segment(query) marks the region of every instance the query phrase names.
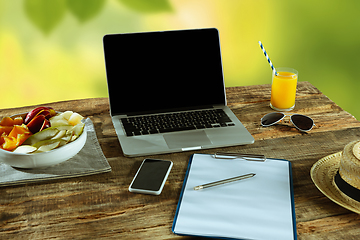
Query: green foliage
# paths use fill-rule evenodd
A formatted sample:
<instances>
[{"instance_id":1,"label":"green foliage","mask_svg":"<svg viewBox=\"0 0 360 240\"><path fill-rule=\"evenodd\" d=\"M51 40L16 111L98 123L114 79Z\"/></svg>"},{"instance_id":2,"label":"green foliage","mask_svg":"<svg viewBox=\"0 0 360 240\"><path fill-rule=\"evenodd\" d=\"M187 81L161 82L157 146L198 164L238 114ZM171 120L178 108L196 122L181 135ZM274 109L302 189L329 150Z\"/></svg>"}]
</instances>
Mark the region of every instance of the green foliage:
<instances>
[{"instance_id":1,"label":"green foliage","mask_svg":"<svg viewBox=\"0 0 360 240\"><path fill-rule=\"evenodd\" d=\"M80 22L84 22L96 16L102 9L105 3L105 0L67 0L66 2L68 7L70 11Z\"/></svg>"},{"instance_id":2,"label":"green foliage","mask_svg":"<svg viewBox=\"0 0 360 240\"><path fill-rule=\"evenodd\" d=\"M32 23L41 30L44 34L48 35L60 22L63 18L68 9L80 22L85 22L93 18L101 12L107 0L24 0L25 13ZM121 4L134 11L141 13L154 13L172 11L172 7L168 0L118 0Z\"/></svg>"},{"instance_id":3,"label":"green foliage","mask_svg":"<svg viewBox=\"0 0 360 240\"><path fill-rule=\"evenodd\" d=\"M148 13L163 12L169 11L173 10L168 0L117 0L120 2L124 5L128 7L130 9L143 13Z\"/></svg>"},{"instance_id":4,"label":"green foliage","mask_svg":"<svg viewBox=\"0 0 360 240\"><path fill-rule=\"evenodd\" d=\"M63 0L25 0L24 4L25 12L28 17L33 24L46 34L49 34L60 22L64 16L66 11L66 6Z\"/></svg>"},{"instance_id":5,"label":"green foliage","mask_svg":"<svg viewBox=\"0 0 360 240\"><path fill-rule=\"evenodd\" d=\"M360 31L359 0L339 1L315 1L311 0L293 1L279 0L235 1L218 0L210 1L130 0L0 0L0 79L8 79L7 83L13 91L3 91L7 96L2 99L18 99L6 102L2 100L3 107L9 107L9 102L15 106L22 104L37 104L45 99L41 93L46 91L56 79L67 80L69 84L79 84L71 89L80 89L89 78L100 85L86 85L87 90L73 92L65 85L60 94L45 101L51 101L92 96L85 94L95 93L105 97L107 93L103 72L103 53L96 38L83 38L81 34L95 33L99 36L112 32L125 32L160 29L194 27L207 27L211 26L219 28L221 35L222 55L226 86L235 86L271 83L271 71L257 43L260 39L265 45L276 68L283 66L296 68L299 72L299 81L309 81L340 106L360 119L360 109L356 103L359 97L360 82L358 78ZM38 30L47 37L58 28L59 33L54 40L38 37ZM35 58L28 59L24 49L37 49ZM73 41L75 29L84 29L77 38L80 42ZM72 26L74 19L83 24L89 24L88 27ZM28 23L32 24L36 31L24 30ZM76 52L63 50L71 43ZM45 56L53 56L53 61L48 63ZM43 69L49 69L39 77L38 72ZM42 49L42 40L49 45ZM104 15L98 21L94 21L100 14ZM82 76L80 81L71 81L79 78L78 74ZM62 48L56 44L65 44ZM30 95L34 102L29 102ZM59 28L60 24L68 26ZM19 87L25 89L18 92ZM67 97L62 96L66 91Z\"/></svg>"}]
</instances>

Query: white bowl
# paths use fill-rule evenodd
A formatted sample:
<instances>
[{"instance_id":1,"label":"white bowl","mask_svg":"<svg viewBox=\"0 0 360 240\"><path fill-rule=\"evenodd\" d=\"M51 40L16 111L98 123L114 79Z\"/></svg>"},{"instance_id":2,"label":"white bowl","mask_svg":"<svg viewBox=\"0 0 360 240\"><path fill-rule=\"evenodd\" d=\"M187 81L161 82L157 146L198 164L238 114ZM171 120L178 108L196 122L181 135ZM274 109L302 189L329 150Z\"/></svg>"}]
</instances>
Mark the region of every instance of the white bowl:
<instances>
[{"instance_id":1,"label":"white bowl","mask_svg":"<svg viewBox=\"0 0 360 240\"><path fill-rule=\"evenodd\" d=\"M28 154L20 153L16 153L0 149L0 161L14 167L23 168L41 168L51 166L65 161L76 155L83 147L85 145L87 138L87 133L84 127L82 134L75 140L65 145L47 152ZM19 114L10 117L22 116L25 114Z\"/></svg>"}]
</instances>

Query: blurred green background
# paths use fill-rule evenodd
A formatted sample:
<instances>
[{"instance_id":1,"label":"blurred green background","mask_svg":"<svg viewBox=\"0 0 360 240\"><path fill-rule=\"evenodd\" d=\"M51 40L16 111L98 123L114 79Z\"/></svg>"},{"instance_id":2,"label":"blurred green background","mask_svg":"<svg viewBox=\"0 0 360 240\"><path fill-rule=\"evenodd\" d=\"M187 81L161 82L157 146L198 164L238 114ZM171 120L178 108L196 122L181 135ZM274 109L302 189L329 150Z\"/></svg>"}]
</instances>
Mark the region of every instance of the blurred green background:
<instances>
[{"instance_id":1,"label":"blurred green background","mask_svg":"<svg viewBox=\"0 0 360 240\"><path fill-rule=\"evenodd\" d=\"M97 97L107 97L107 89L102 44L103 34L117 33L214 27L219 28L222 50L224 74L226 86L238 86L271 83L271 70L258 45L259 39L263 43L275 67L287 66L299 70L299 81L309 81L344 109L360 119L360 109L357 105L360 85L357 70L359 64L360 22L360 1L356 0L341 1L337 0L328 1L246 0L0 0L0 86L1 95L0 108L8 108L66 100Z\"/></svg>"}]
</instances>

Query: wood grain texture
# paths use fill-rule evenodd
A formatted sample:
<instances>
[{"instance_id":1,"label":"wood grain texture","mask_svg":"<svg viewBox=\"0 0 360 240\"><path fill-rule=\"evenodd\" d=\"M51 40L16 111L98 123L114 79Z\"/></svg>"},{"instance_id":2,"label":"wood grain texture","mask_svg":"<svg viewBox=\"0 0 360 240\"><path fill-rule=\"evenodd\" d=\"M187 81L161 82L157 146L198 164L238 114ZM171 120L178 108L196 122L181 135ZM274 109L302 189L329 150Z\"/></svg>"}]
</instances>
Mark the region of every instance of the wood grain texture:
<instances>
[{"instance_id":1,"label":"wood grain texture","mask_svg":"<svg viewBox=\"0 0 360 240\"><path fill-rule=\"evenodd\" d=\"M171 231L172 224L188 161L193 152L187 152L149 156L153 158L173 160L174 165L161 195L157 196L130 193L127 188L144 157L128 158L124 157L109 115L108 98L96 98L44 104L52 107L59 111L72 110L92 119L101 147L112 168L112 172L89 176L0 188L0 239L200 239L175 235ZM316 125L309 133L300 133L289 122L265 128L260 126L260 117L272 111L269 106L270 92L270 85L263 85L226 88L228 104L256 140L254 144L224 148L220 151L264 154L268 157L288 159L292 162L298 239L360 239L360 216L335 204L321 193L312 182L310 176L310 168L320 158L342 150L347 143L360 138L360 122L333 102L308 82L299 82L295 109L293 112L304 114L313 118ZM0 110L0 117L30 111L34 106ZM219 149L200 151L204 153L213 153Z\"/></svg>"}]
</instances>

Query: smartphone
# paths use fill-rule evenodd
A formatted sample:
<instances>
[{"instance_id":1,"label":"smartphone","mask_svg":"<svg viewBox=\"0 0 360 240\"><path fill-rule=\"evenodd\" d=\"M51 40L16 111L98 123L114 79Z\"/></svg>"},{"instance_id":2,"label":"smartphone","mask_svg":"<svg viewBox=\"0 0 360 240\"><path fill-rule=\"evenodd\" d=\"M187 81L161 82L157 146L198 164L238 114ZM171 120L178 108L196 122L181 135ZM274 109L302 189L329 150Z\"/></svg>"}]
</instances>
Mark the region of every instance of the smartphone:
<instances>
[{"instance_id":1,"label":"smartphone","mask_svg":"<svg viewBox=\"0 0 360 240\"><path fill-rule=\"evenodd\" d=\"M136 174L129 187L129 191L131 192L147 194L158 195L160 194L164 186L171 169L173 165L172 161L166 160L148 159L144 159Z\"/></svg>"}]
</instances>

